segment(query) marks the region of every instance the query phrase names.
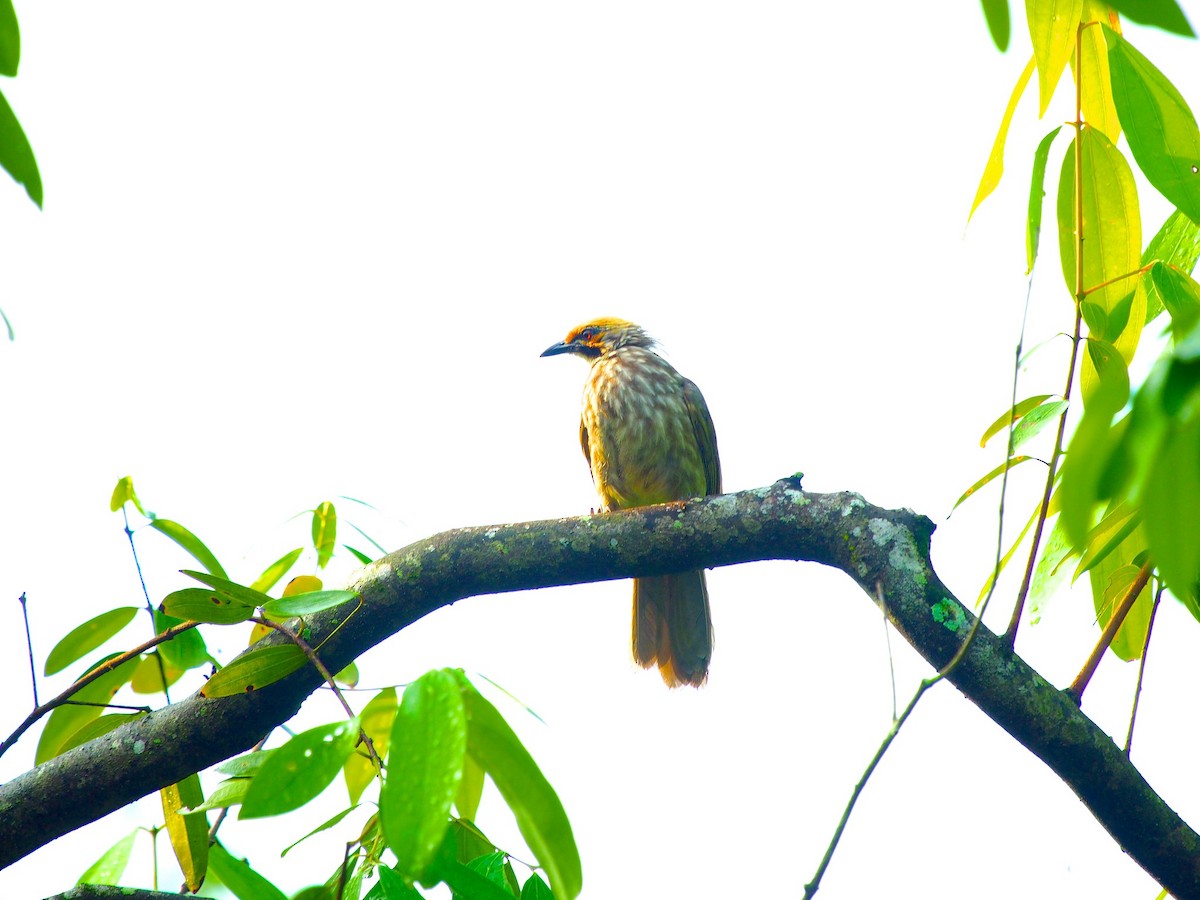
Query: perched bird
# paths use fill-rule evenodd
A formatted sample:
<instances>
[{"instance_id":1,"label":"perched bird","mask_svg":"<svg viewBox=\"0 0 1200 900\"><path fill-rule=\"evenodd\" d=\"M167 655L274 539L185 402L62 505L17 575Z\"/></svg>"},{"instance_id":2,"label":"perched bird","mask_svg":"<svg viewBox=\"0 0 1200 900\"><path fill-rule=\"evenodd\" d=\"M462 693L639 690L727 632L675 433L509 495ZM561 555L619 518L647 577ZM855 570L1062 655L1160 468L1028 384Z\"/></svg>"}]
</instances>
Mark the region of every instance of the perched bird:
<instances>
[{"instance_id":1,"label":"perched bird","mask_svg":"<svg viewBox=\"0 0 1200 900\"><path fill-rule=\"evenodd\" d=\"M721 493L721 476L714 427L701 391L653 350L655 342L640 326L618 318L600 318L572 329L564 340L547 348L541 355L575 354L590 361L590 371L584 387L580 433L582 448L605 512ZM706 680L713 642L708 594L703 570L634 579L632 648L635 661L646 668L656 663L667 686L700 685Z\"/></svg>"}]
</instances>

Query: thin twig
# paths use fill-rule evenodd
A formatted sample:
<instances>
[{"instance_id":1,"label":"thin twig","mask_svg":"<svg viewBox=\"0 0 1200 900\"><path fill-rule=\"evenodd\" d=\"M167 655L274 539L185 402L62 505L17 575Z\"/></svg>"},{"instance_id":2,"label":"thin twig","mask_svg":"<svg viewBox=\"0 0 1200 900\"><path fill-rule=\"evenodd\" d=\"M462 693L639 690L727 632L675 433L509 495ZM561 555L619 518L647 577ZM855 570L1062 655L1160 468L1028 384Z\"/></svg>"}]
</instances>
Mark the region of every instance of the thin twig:
<instances>
[{"instance_id":1,"label":"thin twig","mask_svg":"<svg viewBox=\"0 0 1200 900\"><path fill-rule=\"evenodd\" d=\"M24 592L20 595L19 600L22 610L24 621L25 632L27 640L28 657L30 666L32 691L35 708L37 707L39 702L38 697L36 667L33 648L28 614L26 593Z\"/></svg>"},{"instance_id":2,"label":"thin twig","mask_svg":"<svg viewBox=\"0 0 1200 900\"><path fill-rule=\"evenodd\" d=\"M201 623L189 621L165 630L150 640L124 653L107 660L86 674L53 699L35 708L19 726L0 745L0 757L43 715L68 702L73 695L105 674L153 647L163 643L188 630L196 627Z\"/></svg>"},{"instance_id":3,"label":"thin twig","mask_svg":"<svg viewBox=\"0 0 1200 900\"><path fill-rule=\"evenodd\" d=\"M1098 641L1079 673L1065 692L1078 704L1099 663L1141 592L1148 582L1152 569L1152 565L1148 562L1143 564L1134 580L1130 585L1113 611Z\"/></svg>"},{"instance_id":4,"label":"thin twig","mask_svg":"<svg viewBox=\"0 0 1200 900\"><path fill-rule=\"evenodd\" d=\"M1127 737L1123 748L1126 758L1130 756L1131 745L1143 682L1145 667L1154 622L1164 588L1161 583L1153 600L1147 626L1146 636L1143 645L1138 674Z\"/></svg>"},{"instance_id":5,"label":"thin twig","mask_svg":"<svg viewBox=\"0 0 1200 900\"><path fill-rule=\"evenodd\" d=\"M299 634L281 623L272 621L263 617L250 617L251 621L278 631L294 643L300 649L330 687L349 718L355 718L355 714L337 685L332 675L313 649ZM370 757L375 765L377 774L382 773L382 762L369 735L360 727L360 742L366 745Z\"/></svg>"},{"instance_id":6,"label":"thin twig","mask_svg":"<svg viewBox=\"0 0 1200 900\"><path fill-rule=\"evenodd\" d=\"M881 579L876 581L876 597L883 616L883 622L890 674L891 678L892 714L893 724L897 719L897 690L894 660L890 639L890 631L888 624L886 600L883 592Z\"/></svg>"},{"instance_id":7,"label":"thin twig","mask_svg":"<svg viewBox=\"0 0 1200 900\"><path fill-rule=\"evenodd\" d=\"M157 631L157 626L153 604L150 598L134 540L134 533L130 526L126 507L123 503L121 507L124 523L124 530L128 540L146 605L145 607L151 619L152 631ZM155 654L158 669L166 703L170 705L171 701L167 677L164 664L160 654Z\"/></svg>"}]
</instances>

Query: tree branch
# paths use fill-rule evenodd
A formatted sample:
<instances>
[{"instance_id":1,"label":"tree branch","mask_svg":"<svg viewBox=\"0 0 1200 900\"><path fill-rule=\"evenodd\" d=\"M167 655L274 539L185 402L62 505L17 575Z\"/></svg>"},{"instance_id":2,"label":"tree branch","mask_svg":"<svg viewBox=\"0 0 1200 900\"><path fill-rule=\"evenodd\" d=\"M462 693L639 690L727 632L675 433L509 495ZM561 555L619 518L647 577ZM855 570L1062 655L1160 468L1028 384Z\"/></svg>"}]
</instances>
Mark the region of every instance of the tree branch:
<instances>
[{"instance_id":1,"label":"tree branch","mask_svg":"<svg viewBox=\"0 0 1200 900\"><path fill-rule=\"evenodd\" d=\"M942 668L954 655L975 618L941 583L929 563L930 521L911 512L876 509L856 494L803 494L796 479L784 479L767 488L603 515L452 530L413 544L361 570L349 588L362 593L362 607L324 644L320 656L334 672L371 647L437 608L471 596L775 559L809 560L843 570L873 599L878 585L887 599L887 616L933 668ZM251 747L271 728L289 719L322 680L313 667L305 667L282 681L246 695L209 700L197 694L85 744L0 787L0 868L45 844L138 798ZM1045 762L1078 796L1123 849L1178 898L1200 897L1200 837L1156 794L1122 752L1072 701L1007 649L993 632L982 627L949 680L1014 738ZM354 605L319 614L309 621L314 646L329 636Z\"/></svg>"}]
</instances>

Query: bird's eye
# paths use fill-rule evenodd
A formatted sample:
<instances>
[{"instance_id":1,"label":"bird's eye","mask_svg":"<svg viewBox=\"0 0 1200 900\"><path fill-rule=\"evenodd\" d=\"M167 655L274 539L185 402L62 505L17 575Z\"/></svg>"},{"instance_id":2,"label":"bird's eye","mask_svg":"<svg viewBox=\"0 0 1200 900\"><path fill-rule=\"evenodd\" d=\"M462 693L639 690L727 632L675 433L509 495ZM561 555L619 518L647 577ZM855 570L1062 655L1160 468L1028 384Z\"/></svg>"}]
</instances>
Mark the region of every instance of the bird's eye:
<instances>
[{"instance_id":1,"label":"bird's eye","mask_svg":"<svg viewBox=\"0 0 1200 900\"><path fill-rule=\"evenodd\" d=\"M579 332L577 339L588 343L594 340L597 335L596 329L592 328L586 328Z\"/></svg>"}]
</instances>

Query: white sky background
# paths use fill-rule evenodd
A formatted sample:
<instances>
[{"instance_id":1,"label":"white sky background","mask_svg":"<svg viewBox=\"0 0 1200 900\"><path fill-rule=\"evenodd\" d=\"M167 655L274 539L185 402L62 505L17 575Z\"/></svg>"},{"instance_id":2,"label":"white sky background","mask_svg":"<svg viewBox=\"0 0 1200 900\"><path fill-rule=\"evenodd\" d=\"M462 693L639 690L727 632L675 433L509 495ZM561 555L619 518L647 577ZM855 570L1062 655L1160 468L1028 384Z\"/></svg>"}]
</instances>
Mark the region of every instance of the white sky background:
<instances>
[{"instance_id":1,"label":"white sky background","mask_svg":"<svg viewBox=\"0 0 1200 900\"><path fill-rule=\"evenodd\" d=\"M914 507L939 523L933 558L946 584L971 603L994 554L994 493L945 520L953 500L1003 452L978 450L978 434L1005 406L1025 290L1022 223L1033 147L1069 111L1064 104L1036 122L1032 86L1015 123L1002 193L963 227L1001 112L1029 50L1019 26L1007 56L993 50L977 3L927 5L749 3L197 4L21 3L21 76L2 85L35 146L47 191L44 213L0 178L1 304L18 333L0 352L4 394L0 539L0 645L6 665L0 732L17 725L31 702L18 596L28 594L39 661L74 622L141 597L119 516L107 510L113 484L130 473L149 508L189 526L245 581L307 536L307 521L288 518L326 498L391 548L451 527L582 514L597 502L576 439L582 364L537 355L579 321L606 313L634 319L662 339L667 357L703 388L717 426L727 491L759 486L801 469L810 491L857 490L876 505ZM891 694L880 614L845 576L815 566L772 562L710 572L717 645L707 688L672 692L630 662L627 581L465 601L424 620L361 660L365 684L404 683L432 666L457 665L503 685L544 717L546 726L490 691L563 797L583 857L586 898L798 896L817 864L851 788L890 724ZM1051 773L947 684L928 697L869 785L823 885L822 896L1156 896L1157 889ZM1160 612L1134 751L1141 770L1187 820L1200 823L1192 747L1195 623L1171 600ZM154 798L61 840L0 874L4 897L35 897L65 889L118 836L162 817ZM277 860L269 849L309 831L345 799L339 784L322 811L224 827L222 838L290 892L327 876L342 851L333 840ZM1096 637L1088 596L1061 597L1018 649L1053 682L1067 684ZM1032 344L1072 324L1056 258L1051 202L1028 339ZM1126 34L1200 105L1198 45L1132 26ZM1107 658L1085 700L1085 710L1122 740L1135 669ZM154 601L181 585L186 558L155 533L136 535ZM1021 395L1060 390L1064 340L1023 381ZM929 669L893 634L901 703ZM521 852L508 811L486 803L479 824L502 846ZM1014 478L1014 521L1027 515L1041 472ZM0 761L4 780L31 765L36 733ZM210 648L231 659L245 634L209 635ZM337 715L324 693L304 707L309 724ZM1147 239L1167 208L1143 189ZM132 863L126 880L148 883L146 854ZM66 686L67 675L41 684L43 698ZM380 513L358 510L339 495L367 499Z\"/></svg>"}]
</instances>

